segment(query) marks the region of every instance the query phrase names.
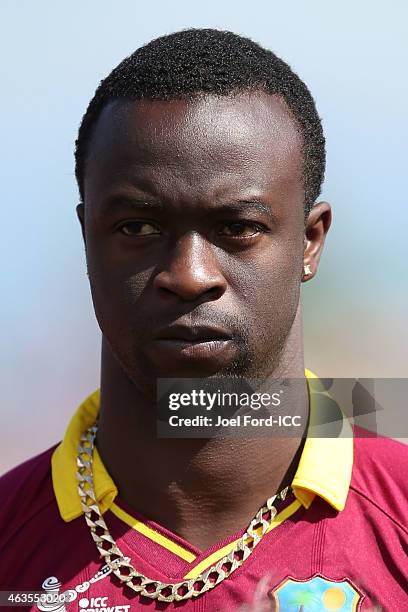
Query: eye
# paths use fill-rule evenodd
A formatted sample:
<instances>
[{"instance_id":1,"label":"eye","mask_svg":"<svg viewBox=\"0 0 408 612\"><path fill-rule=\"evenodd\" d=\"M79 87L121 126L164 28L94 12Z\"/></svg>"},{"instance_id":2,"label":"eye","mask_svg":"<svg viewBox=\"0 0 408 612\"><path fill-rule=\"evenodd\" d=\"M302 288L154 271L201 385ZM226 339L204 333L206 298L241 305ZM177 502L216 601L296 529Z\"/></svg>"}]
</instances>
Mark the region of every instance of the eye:
<instances>
[{"instance_id":1,"label":"eye","mask_svg":"<svg viewBox=\"0 0 408 612\"><path fill-rule=\"evenodd\" d=\"M266 230L264 226L254 222L242 221L243 222L235 221L234 222L226 223L222 225L219 234L224 236L240 238L246 238L251 237L257 234Z\"/></svg>"},{"instance_id":2,"label":"eye","mask_svg":"<svg viewBox=\"0 0 408 612\"><path fill-rule=\"evenodd\" d=\"M147 236L160 234L160 230L150 223L143 221L130 221L121 224L118 228L120 232L128 236Z\"/></svg>"}]
</instances>

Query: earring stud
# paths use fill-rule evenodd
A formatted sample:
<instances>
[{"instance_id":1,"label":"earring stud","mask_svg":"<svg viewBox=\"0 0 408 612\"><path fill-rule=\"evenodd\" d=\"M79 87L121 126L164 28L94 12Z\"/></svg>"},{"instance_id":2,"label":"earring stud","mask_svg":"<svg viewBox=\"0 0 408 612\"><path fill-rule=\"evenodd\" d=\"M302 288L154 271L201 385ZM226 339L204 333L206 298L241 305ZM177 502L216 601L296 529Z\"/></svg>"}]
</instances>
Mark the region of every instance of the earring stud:
<instances>
[{"instance_id":1,"label":"earring stud","mask_svg":"<svg viewBox=\"0 0 408 612\"><path fill-rule=\"evenodd\" d=\"M305 265L304 266L304 275L308 275L312 274L312 272L310 268L310 266L311 265L307 264Z\"/></svg>"}]
</instances>

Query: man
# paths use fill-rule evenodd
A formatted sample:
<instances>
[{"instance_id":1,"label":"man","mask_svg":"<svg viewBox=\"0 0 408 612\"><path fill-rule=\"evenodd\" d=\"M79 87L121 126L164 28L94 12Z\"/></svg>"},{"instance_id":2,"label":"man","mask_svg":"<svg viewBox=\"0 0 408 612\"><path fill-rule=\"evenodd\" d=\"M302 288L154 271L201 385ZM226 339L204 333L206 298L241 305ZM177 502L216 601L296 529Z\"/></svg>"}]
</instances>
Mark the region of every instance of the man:
<instances>
[{"instance_id":1,"label":"man","mask_svg":"<svg viewBox=\"0 0 408 612\"><path fill-rule=\"evenodd\" d=\"M162 378L300 379L295 408L305 424L311 417L310 393L305 379L301 327L300 284L314 278L332 216L329 204L317 201L324 173L325 145L320 121L310 91L282 60L249 40L226 31L187 30L154 40L124 60L100 85L83 118L76 144L76 172L81 198L77 211L83 235L94 308L102 333L101 386L76 411L62 442L8 473L1 479L1 590L64 594L52 609L81 610L240 610L245 603L256 609L305 610L408 609L408 536L405 470L408 460L406 447L386 439L343 436L332 439L298 435L293 427L286 437L219 437L176 439L156 437L156 384ZM50 603L37 601L39 610L50 609Z\"/></svg>"}]
</instances>

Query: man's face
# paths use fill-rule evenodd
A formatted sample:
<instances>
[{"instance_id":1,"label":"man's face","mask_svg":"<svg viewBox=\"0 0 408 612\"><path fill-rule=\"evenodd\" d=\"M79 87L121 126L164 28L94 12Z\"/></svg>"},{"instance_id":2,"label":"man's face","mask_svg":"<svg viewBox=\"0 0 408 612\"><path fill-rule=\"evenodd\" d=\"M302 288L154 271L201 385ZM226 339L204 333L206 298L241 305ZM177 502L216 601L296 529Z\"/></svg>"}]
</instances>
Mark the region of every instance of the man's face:
<instances>
[{"instance_id":1,"label":"man's face","mask_svg":"<svg viewBox=\"0 0 408 612\"><path fill-rule=\"evenodd\" d=\"M269 374L276 366L297 312L303 263L304 227L301 137L282 100L260 91L228 97L209 96L194 100L113 102L104 109L94 129L86 171L84 208L77 208L83 223L89 276L96 315L105 339L120 365L132 380L155 384L156 377L205 376L228 374L260 376Z\"/></svg>"}]
</instances>

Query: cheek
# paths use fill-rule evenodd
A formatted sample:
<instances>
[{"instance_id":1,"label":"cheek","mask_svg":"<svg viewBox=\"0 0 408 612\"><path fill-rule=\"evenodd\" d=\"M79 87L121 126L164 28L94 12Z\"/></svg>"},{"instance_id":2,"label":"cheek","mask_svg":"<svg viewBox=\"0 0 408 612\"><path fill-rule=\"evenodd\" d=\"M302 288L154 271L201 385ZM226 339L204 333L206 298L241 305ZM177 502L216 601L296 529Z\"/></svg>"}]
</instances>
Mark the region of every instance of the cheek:
<instances>
[{"instance_id":1,"label":"cheek","mask_svg":"<svg viewBox=\"0 0 408 612\"><path fill-rule=\"evenodd\" d=\"M252 338L254 349L261 353L264 347L268 350L282 344L290 331L296 315L300 296L300 289L298 280L280 279L271 275L265 278L263 283L259 279L259 283L252 291L250 299L246 302L247 319L249 323L249 334Z\"/></svg>"},{"instance_id":2,"label":"cheek","mask_svg":"<svg viewBox=\"0 0 408 612\"><path fill-rule=\"evenodd\" d=\"M275 253L274 257L264 261L262 266L253 266L251 273L251 280L244 290L245 295L243 309L246 314L245 323L248 334L248 346L254 364L258 364L259 368L268 371L275 366L276 356L280 354L291 331L297 313L300 295L300 268L302 261L302 256L289 257Z\"/></svg>"},{"instance_id":3,"label":"cheek","mask_svg":"<svg viewBox=\"0 0 408 612\"><path fill-rule=\"evenodd\" d=\"M95 313L102 331L105 332L109 329L121 330L132 321L136 326L139 320L135 313L143 307L143 300L144 292L151 276L152 270L147 268L135 271L135 266L121 264L105 250L96 248L88 250L87 260L88 272Z\"/></svg>"},{"instance_id":4,"label":"cheek","mask_svg":"<svg viewBox=\"0 0 408 612\"><path fill-rule=\"evenodd\" d=\"M303 243L299 241L278 243L267 249L257 258L239 262L234 269L234 275L230 279L232 290L240 294L243 304L243 308L257 327L274 318L290 319L297 308L300 292L300 285L303 255Z\"/></svg>"}]
</instances>

